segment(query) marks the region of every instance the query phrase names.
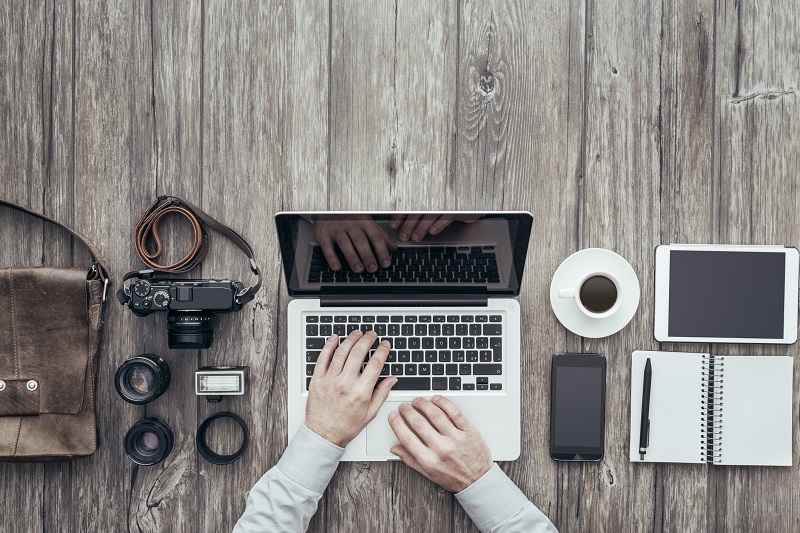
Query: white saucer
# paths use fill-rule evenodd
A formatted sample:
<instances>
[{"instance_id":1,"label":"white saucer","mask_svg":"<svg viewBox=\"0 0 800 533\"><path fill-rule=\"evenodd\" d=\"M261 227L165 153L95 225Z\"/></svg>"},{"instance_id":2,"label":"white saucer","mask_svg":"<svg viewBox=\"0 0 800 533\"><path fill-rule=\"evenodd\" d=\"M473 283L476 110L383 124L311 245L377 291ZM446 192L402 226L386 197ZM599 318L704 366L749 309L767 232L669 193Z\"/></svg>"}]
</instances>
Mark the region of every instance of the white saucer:
<instances>
[{"instance_id":1,"label":"white saucer","mask_svg":"<svg viewBox=\"0 0 800 533\"><path fill-rule=\"evenodd\" d=\"M550 289L550 299L553 310L557 318L567 329L580 336L590 338L606 337L618 332L629 323L637 310L640 298L640 289L638 277L629 263L621 256L609 250L598 248L591 248L576 252L563 261L553 276ZM577 283L586 275L596 270L606 271L616 276L623 292L623 300L618 310L611 316L604 318L590 318L580 310L574 298L559 298L558 291L563 288L576 288Z\"/></svg>"}]
</instances>

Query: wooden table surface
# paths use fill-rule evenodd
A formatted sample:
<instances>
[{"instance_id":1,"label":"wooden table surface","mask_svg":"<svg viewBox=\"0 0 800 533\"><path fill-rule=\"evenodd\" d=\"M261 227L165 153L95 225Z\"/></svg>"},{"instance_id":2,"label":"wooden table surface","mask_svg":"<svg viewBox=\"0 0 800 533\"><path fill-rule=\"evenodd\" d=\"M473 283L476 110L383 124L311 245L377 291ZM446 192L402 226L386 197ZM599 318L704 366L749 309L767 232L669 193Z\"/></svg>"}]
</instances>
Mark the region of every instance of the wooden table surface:
<instances>
[{"instance_id":1,"label":"wooden table surface","mask_svg":"<svg viewBox=\"0 0 800 533\"><path fill-rule=\"evenodd\" d=\"M141 265L130 242L133 224L157 194L172 193L190 199L244 235L254 246L266 278L258 298L238 313L220 318L214 345L206 351L168 351L164 316L138 318L114 301L109 304L96 393L100 446L95 456L72 463L0 464L0 531L228 531L243 511L247 489L279 458L286 444L286 293L272 217L279 210L344 209L499 209L532 211L535 222L522 293L523 337L522 456L501 466L561 531L800 531L798 376L794 376L794 467L776 468L632 463L628 462L630 354L635 349L710 351L720 354L799 354L796 346L660 345L653 339L653 247L666 242L800 245L800 48L800 5L796 0L656 2L626 0L510 1L278 1L32 2L17 0L0 5L0 197L43 211L89 237L110 260L117 287L122 274ZM340 466L311 523L310 531L476 531L454 498L402 464L351 463ZM589 246L616 250L632 264L641 281L642 299L633 321L619 333L601 340L579 338L558 324L549 306L548 289L553 271L569 254ZM550 356L557 351L597 351L608 356L606 456L599 464L557 464L548 457ZM63 232L2 208L0 212L0 265L87 265L87 253ZM244 416L253 436L245 458L230 466L212 466L197 454L193 436L200 421L224 407ZM169 392L146 407L128 405L117 396L111 380L120 362L143 351L163 355L173 370ZM175 431L175 450L156 467L134 467L124 455L120 439L144 415L162 417ZM214 406L196 400L191 386L194 369L205 364L248 364L252 371L249 395ZM212 252L195 274L249 280L245 258L219 235L212 235ZM187 225L175 222L165 240L176 258L188 247ZM229 427L213 436L223 443Z\"/></svg>"}]
</instances>

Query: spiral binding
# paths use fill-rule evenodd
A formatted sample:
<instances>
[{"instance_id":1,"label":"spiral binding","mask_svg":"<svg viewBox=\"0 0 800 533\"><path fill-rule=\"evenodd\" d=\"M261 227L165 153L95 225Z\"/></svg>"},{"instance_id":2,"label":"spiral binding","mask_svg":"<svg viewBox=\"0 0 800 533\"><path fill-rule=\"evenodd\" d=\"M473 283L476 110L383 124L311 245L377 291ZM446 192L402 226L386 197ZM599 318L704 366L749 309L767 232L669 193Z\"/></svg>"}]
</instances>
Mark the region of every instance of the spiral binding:
<instances>
[{"instance_id":1,"label":"spiral binding","mask_svg":"<svg viewBox=\"0 0 800 533\"><path fill-rule=\"evenodd\" d=\"M711 464L718 464L722 462L723 403L724 394L724 356L703 355L702 372L703 393L701 395L701 461Z\"/></svg>"}]
</instances>

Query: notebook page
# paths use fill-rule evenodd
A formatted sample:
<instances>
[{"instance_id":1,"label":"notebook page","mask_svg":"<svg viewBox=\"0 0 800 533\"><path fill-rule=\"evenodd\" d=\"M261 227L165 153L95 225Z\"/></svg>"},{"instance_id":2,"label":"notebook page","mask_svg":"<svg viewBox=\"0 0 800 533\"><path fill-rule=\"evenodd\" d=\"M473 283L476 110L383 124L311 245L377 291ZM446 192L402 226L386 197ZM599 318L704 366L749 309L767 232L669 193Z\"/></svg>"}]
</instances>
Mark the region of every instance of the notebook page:
<instances>
[{"instance_id":1,"label":"notebook page","mask_svg":"<svg viewBox=\"0 0 800 533\"><path fill-rule=\"evenodd\" d=\"M651 360L652 373L649 417L650 421L650 438L644 462L703 463L701 428L702 363L702 355L697 353L634 351L632 357L631 391L630 458L631 462L640 462L639 445L644 370L647 358Z\"/></svg>"},{"instance_id":2,"label":"notebook page","mask_svg":"<svg viewBox=\"0 0 800 533\"><path fill-rule=\"evenodd\" d=\"M724 364L721 464L736 465L761 465L792 466L792 400L793 358L788 356L722 356Z\"/></svg>"}]
</instances>

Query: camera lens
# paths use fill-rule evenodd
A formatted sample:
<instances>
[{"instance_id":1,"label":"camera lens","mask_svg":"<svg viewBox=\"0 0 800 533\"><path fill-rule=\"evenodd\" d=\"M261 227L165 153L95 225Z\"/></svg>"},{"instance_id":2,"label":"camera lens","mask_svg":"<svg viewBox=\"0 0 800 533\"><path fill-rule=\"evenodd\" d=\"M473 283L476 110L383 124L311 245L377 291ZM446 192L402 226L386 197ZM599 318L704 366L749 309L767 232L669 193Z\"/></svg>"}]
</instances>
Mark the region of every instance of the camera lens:
<instances>
[{"instance_id":1,"label":"camera lens","mask_svg":"<svg viewBox=\"0 0 800 533\"><path fill-rule=\"evenodd\" d=\"M118 368L115 378L116 389L120 396L129 403L142 404L150 402L165 392L169 385L171 379L169 367L160 357L150 354L143 354L131 358L126 361Z\"/></svg>"},{"instance_id":2,"label":"camera lens","mask_svg":"<svg viewBox=\"0 0 800 533\"><path fill-rule=\"evenodd\" d=\"M170 311L167 320L168 344L170 349L208 349L213 340L215 317L214 313L209 311Z\"/></svg>"},{"instance_id":3,"label":"camera lens","mask_svg":"<svg viewBox=\"0 0 800 533\"><path fill-rule=\"evenodd\" d=\"M157 418L145 418L134 424L125 435L124 444L125 453L135 463L146 466L157 464L167 457L173 448L174 439L172 431L167 424Z\"/></svg>"}]
</instances>

